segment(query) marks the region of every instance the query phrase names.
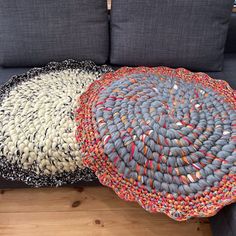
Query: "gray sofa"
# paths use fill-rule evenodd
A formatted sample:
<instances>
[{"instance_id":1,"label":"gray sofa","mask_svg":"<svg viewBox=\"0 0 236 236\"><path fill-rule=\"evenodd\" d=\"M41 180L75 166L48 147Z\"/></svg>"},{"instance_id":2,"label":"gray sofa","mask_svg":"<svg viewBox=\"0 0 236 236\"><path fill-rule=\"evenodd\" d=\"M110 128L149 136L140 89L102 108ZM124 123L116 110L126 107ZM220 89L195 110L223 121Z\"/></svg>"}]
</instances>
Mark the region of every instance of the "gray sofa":
<instances>
[{"instance_id":1,"label":"gray sofa","mask_svg":"<svg viewBox=\"0 0 236 236\"><path fill-rule=\"evenodd\" d=\"M224 69L220 72L209 72L208 74L213 78L227 81L231 86L232 88L236 89L236 13L232 13L232 15L229 30L226 44L225 49ZM210 218L210 221L212 226L213 236L232 236L236 235L236 203L231 205L224 208L215 216ZM1 67L0 70L0 84L2 84L8 80L13 75L22 73L26 72L29 68L25 67L15 67L13 68L9 67L5 68ZM0 178L0 189L7 188L11 188L28 187L23 183L10 181ZM92 183L87 183L81 182L75 185L94 184L100 184L96 181Z\"/></svg>"}]
</instances>

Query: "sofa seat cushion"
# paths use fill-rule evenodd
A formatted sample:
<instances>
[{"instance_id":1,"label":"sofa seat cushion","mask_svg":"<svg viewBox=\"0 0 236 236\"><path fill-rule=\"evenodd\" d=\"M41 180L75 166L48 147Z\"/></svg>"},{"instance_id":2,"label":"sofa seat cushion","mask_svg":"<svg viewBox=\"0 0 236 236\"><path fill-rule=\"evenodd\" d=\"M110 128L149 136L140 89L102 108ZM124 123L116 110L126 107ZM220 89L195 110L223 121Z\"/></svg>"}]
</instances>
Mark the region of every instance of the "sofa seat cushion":
<instances>
[{"instance_id":1,"label":"sofa seat cushion","mask_svg":"<svg viewBox=\"0 0 236 236\"><path fill-rule=\"evenodd\" d=\"M216 79L219 79L224 80L228 82L232 88L236 89L236 53L233 53L231 54L228 53L224 55L224 66L223 71L219 72L211 72L207 73L207 74ZM6 68L0 67L0 84L2 84L6 82L11 76L19 74L26 72L26 71L30 69L25 67L19 68ZM119 67L114 67L115 69Z\"/></svg>"},{"instance_id":2,"label":"sofa seat cushion","mask_svg":"<svg viewBox=\"0 0 236 236\"><path fill-rule=\"evenodd\" d=\"M22 67L24 68L19 67L21 68L6 68L0 67L0 85L1 85L7 82L11 77L15 75L19 75L28 71L31 68Z\"/></svg>"}]
</instances>

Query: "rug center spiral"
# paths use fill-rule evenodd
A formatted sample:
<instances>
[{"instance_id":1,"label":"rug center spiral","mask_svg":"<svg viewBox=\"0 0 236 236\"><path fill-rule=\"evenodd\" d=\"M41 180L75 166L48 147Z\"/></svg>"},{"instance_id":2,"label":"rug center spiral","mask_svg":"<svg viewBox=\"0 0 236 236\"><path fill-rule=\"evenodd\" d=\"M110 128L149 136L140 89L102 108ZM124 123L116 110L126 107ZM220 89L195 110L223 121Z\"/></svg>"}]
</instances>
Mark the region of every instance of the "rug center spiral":
<instances>
[{"instance_id":1,"label":"rug center spiral","mask_svg":"<svg viewBox=\"0 0 236 236\"><path fill-rule=\"evenodd\" d=\"M233 164L236 160L235 143L232 137L236 132L235 128L236 114L230 104L225 102L224 98L216 92L199 84L187 83L176 78L172 78L150 74L134 74L114 82L101 93L94 109L98 130L104 146L104 152L117 169L119 174L125 178L135 182L139 185L143 185L150 191L167 192L186 195L197 193L213 186L217 186L224 175L232 172Z\"/></svg>"}]
</instances>

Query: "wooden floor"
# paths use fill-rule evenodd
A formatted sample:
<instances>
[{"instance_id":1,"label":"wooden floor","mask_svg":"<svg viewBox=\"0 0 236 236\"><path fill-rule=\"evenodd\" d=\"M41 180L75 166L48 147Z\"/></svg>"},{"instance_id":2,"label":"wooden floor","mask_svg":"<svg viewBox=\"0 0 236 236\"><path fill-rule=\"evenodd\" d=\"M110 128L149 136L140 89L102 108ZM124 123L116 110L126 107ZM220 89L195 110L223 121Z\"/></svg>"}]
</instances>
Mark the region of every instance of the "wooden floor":
<instances>
[{"instance_id":1,"label":"wooden floor","mask_svg":"<svg viewBox=\"0 0 236 236\"><path fill-rule=\"evenodd\" d=\"M161 214L150 214L144 210L135 203L126 202L120 199L114 194L112 190L104 187L88 187L84 188L36 189L0 190L0 236L73 236L127 236L131 235L138 236L211 236L210 226L208 220L200 220L194 219L187 222L176 222Z\"/></svg>"}]
</instances>

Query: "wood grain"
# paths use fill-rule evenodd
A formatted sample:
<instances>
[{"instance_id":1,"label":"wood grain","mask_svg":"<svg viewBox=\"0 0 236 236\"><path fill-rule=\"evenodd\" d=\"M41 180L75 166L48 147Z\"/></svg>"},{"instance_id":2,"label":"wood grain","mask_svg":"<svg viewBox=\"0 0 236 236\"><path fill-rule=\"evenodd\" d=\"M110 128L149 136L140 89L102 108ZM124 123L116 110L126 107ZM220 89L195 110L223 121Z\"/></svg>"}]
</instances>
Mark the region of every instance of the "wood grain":
<instances>
[{"instance_id":1,"label":"wood grain","mask_svg":"<svg viewBox=\"0 0 236 236\"><path fill-rule=\"evenodd\" d=\"M151 214L147 212L135 203L126 202L118 198L112 190L104 187L79 187L81 188L35 189L25 189L3 190L0 193L0 236L74 236L121 236L138 235L157 236L210 236L211 234L209 223L207 219L193 219L186 222L177 222L169 218L163 214Z\"/></svg>"}]
</instances>

